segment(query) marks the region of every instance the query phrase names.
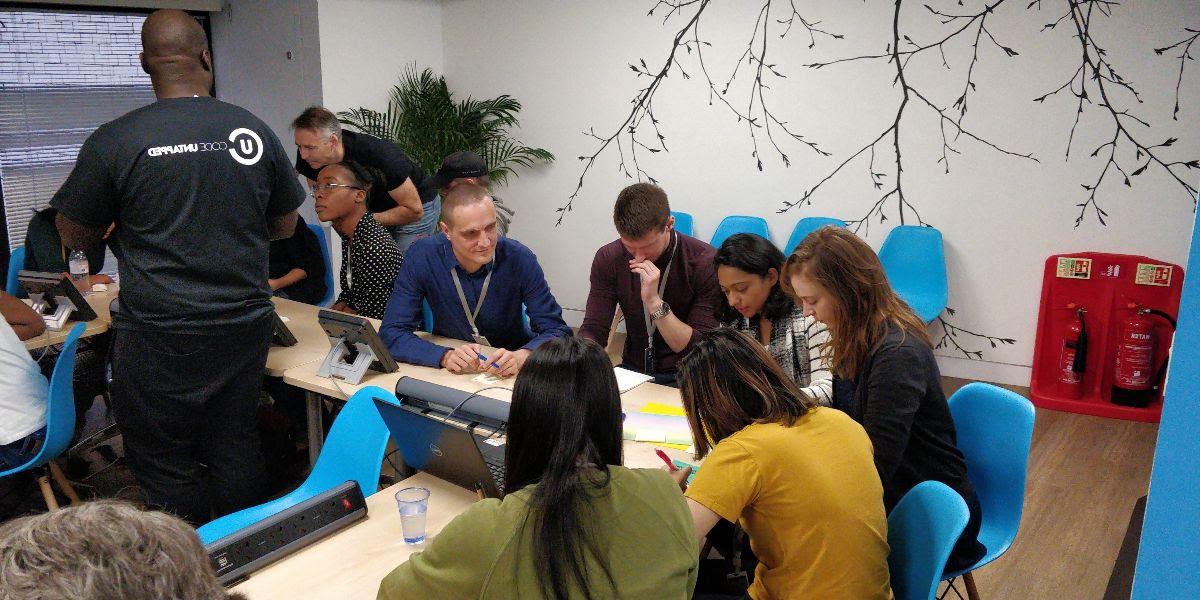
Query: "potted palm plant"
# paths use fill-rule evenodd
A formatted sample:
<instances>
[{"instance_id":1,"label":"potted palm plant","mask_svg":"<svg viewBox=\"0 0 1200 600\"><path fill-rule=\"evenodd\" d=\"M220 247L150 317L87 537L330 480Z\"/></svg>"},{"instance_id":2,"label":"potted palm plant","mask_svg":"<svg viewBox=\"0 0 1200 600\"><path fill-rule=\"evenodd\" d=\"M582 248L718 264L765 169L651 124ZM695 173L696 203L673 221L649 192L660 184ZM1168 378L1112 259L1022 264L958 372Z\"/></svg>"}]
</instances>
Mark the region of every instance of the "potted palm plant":
<instances>
[{"instance_id":1,"label":"potted palm plant","mask_svg":"<svg viewBox=\"0 0 1200 600\"><path fill-rule=\"evenodd\" d=\"M387 109L383 112L361 107L337 113L341 122L370 135L394 141L426 173L433 173L440 167L444 158L454 152L469 150L482 155L488 167L492 183L503 185L516 167L531 167L540 162L552 162L555 156L545 149L526 146L510 137L509 128L518 125L517 113L521 110L521 103L507 94L491 99L468 98L456 102L443 76L437 75L427 68L418 73L415 66L409 65L401 75L398 84L393 87Z\"/></svg>"}]
</instances>

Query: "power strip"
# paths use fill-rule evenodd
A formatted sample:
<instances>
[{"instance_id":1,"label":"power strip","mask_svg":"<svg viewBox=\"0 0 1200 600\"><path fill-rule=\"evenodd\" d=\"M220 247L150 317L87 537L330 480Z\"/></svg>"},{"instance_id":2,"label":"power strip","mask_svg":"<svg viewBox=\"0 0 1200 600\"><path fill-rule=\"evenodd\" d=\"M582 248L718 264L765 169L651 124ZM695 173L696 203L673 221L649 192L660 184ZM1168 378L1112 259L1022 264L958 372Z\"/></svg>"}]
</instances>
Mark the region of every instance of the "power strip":
<instances>
[{"instance_id":1,"label":"power strip","mask_svg":"<svg viewBox=\"0 0 1200 600\"><path fill-rule=\"evenodd\" d=\"M366 517L367 513L364 497L356 482L348 482L205 546L212 566L222 584L229 586L245 578L250 573L313 543Z\"/></svg>"}]
</instances>

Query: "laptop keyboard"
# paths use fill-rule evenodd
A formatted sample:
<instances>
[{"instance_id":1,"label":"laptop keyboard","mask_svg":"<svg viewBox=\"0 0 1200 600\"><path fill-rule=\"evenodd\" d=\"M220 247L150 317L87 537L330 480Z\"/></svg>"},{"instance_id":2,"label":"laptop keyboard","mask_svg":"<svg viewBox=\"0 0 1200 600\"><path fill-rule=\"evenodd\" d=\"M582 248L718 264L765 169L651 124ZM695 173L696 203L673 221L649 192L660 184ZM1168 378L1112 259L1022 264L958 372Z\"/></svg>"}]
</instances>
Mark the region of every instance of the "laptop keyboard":
<instances>
[{"instance_id":1,"label":"laptop keyboard","mask_svg":"<svg viewBox=\"0 0 1200 600\"><path fill-rule=\"evenodd\" d=\"M504 485L505 481L504 464L497 464L490 462L485 462L485 463L495 482L498 490L502 495L504 492Z\"/></svg>"}]
</instances>

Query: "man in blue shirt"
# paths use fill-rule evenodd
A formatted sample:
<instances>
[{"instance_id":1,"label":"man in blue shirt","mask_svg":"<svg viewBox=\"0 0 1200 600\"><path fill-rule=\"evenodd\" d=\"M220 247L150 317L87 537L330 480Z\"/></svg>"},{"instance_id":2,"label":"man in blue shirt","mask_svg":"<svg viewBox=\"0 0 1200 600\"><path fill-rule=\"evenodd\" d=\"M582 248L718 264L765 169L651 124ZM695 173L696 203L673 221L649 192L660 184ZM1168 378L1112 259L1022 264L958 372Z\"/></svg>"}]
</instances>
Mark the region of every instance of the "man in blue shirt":
<instances>
[{"instance_id":1,"label":"man in blue shirt","mask_svg":"<svg viewBox=\"0 0 1200 600\"><path fill-rule=\"evenodd\" d=\"M521 243L497 235L496 210L488 190L473 184L455 186L443 200L439 235L416 241L408 251L384 315L380 335L394 357L403 362L447 369L454 373L482 371L506 377L516 374L532 350L550 338L573 334L562 318L561 309L551 292L535 255ZM456 349L433 344L414 335L422 323L422 300L427 300L432 310L435 335L471 341ZM482 361L482 346L498 348ZM522 304L528 314L528 325L522 319Z\"/></svg>"}]
</instances>

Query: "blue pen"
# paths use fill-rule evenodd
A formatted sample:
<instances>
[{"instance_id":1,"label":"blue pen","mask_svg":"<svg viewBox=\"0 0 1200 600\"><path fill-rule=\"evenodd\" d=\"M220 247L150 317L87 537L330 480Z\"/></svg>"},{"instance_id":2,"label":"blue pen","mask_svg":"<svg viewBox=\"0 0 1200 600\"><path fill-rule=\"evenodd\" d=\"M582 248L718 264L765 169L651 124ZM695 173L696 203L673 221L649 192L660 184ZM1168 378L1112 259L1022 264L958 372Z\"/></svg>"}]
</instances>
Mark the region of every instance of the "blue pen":
<instances>
[{"instance_id":1,"label":"blue pen","mask_svg":"<svg viewBox=\"0 0 1200 600\"><path fill-rule=\"evenodd\" d=\"M484 369L492 368L496 366L496 363L487 364L488 358L477 351L478 358L485 364Z\"/></svg>"}]
</instances>

